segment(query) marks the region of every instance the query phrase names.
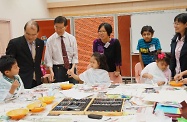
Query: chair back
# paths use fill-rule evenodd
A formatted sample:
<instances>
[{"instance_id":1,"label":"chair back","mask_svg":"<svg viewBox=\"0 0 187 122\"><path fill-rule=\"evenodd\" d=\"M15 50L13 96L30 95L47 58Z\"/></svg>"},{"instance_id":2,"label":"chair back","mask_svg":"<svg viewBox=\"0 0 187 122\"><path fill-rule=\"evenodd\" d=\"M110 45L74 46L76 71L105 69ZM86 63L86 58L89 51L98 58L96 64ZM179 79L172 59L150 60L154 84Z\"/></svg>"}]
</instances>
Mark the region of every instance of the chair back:
<instances>
[{"instance_id":1,"label":"chair back","mask_svg":"<svg viewBox=\"0 0 187 122\"><path fill-rule=\"evenodd\" d=\"M139 61L135 66L135 79L137 83L138 83L142 82L140 81L140 77L142 69L141 64Z\"/></svg>"},{"instance_id":2,"label":"chair back","mask_svg":"<svg viewBox=\"0 0 187 122\"><path fill-rule=\"evenodd\" d=\"M114 81L111 83L122 83L122 76L120 74L117 78L114 73L115 72L109 72L109 76L111 80L112 81Z\"/></svg>"}]
</instances>

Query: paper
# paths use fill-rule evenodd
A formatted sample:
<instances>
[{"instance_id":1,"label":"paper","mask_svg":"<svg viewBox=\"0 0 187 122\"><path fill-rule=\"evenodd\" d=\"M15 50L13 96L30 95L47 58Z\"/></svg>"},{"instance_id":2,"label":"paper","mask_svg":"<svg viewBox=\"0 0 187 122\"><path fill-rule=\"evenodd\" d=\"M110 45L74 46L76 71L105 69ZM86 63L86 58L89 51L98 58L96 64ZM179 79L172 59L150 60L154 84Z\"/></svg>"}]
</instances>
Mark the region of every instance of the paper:
<instances>
[{"instance_id":1,"label":"paper","mask_svg":"<svg viewBox=\"0 0 187 122\"><path fill-rule=\"evenodd\" d=\"M66 90L60 91L63 95L64 93L64 96L72 98L79 99L85 98L89 96L93 95L93 93L88 93L78 91L80 90L73 89L69 89L71 90Z\"/></svg>"},{"instance_id":2,"label":"paper","mask_svg":"<svg viewBox=\"0 0 187 122\"><path fill-rule=\"evenodd\" d=\"M155 111L159 111L160 110L164 112L164 113L177 114L181 114L180 110L178 110L180 109L175 107L169 106L164 106L158 103L155 109Z\"/></svg>"},{"instance_id":3,"label":"paper","mask_svg":"<svg viewBox=\"0 0 187 122\"><path fill-rule=\"evenodd\" d=\"M127 85L123 85L121 86L122 85L116 87L116 88L108 90L109 91L105 94L117 94L131 96L142 97L143 94L142 93L145 89L140 87L139 89L136 84L135 86L129 85L131 86Z\"/></svg>"},{"instance_id":4,"label":"paper","mask_svg":"<svg viewBox=\"0 0 187 122\"><path fill-rule=\"evenodd\" d=\"M171 102L175 102L179 103L185 100L186 101L187 101L187 97L183 97L186 96L187 96L187 92L184 90L173 90L175 91L167 90L163 90L159 91L159 93L147 94L146 93L145 97L142 99L146 101L163 102L169 101Z\"/></svg>"}]
</instances>

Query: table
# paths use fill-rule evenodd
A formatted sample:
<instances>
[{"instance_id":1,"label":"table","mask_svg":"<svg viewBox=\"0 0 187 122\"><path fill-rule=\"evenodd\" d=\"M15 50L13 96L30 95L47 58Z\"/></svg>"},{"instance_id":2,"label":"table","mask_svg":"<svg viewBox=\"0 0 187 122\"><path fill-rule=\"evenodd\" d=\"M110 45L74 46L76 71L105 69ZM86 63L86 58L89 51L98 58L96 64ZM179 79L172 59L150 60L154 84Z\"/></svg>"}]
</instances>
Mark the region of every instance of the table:
<instances>
[{"instance_id":1,"label":"table","mask_svg":"<svg viewBox=\"0 0 187 122\"><path fill-rule=\"evenodd\" d=\"M34 113L29 112L23 119L19 120L19 122L31 122L35 121L46 122L83 122L93 122L97 121L106 122L122 122L126 121L130 122L149 121L149 120L153 122L153 118L158 121L157 118L159 117L152 114L153 110L154 102L161 102L166 100L173 101L177 98L176 102L179 102L183 100L187 100L187 99L180 96L183 95L187 95L186 86L177 88L166 85L161 87L153 86L149 84L120 84L112 85L116 88L101 89L90 92L89 91L85 92L81 88L84 86L82 84L78 84L73 87L73 89L66 91L60 90L60 83L54 83L50 84L43 84L32 89L26 89L23 94L20 95L19 98L9 101L5 103L1 103L0 106L1 107L0 112L1 119L0 120L13 122L16 121L11 119L7 120L5 115L7 111L18 108L26 108L27 105L33 102L38 100L38 97L49 95L54 95L55 99L52 104L47 105L46 109L42 112ZM57 104L63 99L67 97L68 93L71 93L71 90L77 90L81 93L82 91L83 96L76 92L76 96L82 97L85 96L101 98L118 98L130 96L131 98L127 98L123 107L123 116L105 116L100 120L91 119L86 116L88 115L69 115L49 116L48 114L53 107ZM153 88L157 89L160 93L153 93L145 92L145 88ZM92 96L88 95L92 93ZM180 93L181 95L176 95ZM170 119L168 122L172 120Z\"/></svg>"}]
</instances>

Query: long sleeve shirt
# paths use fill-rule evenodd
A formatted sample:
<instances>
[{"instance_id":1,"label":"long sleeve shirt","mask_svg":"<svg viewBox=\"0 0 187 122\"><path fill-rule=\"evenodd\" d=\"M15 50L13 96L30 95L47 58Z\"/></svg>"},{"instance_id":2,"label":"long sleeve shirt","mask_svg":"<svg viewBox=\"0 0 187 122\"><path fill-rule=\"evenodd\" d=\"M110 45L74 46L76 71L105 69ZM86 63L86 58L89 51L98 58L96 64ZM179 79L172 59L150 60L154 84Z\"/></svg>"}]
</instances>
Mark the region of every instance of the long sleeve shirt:
<instances>
[{"instance_id":1,"label":"long sleeve shirt","mask_svg":"<svg viewBox=\"0 0 187 122\"><path fill-rule=\"evenodd\" d=\"M3 75L2 77L1 75L0 82L0 89L1 95L0 100L1 102L7 100L12 99L10 98L18 97L20 93L24 91L24 86L22 81L19 75L15 75L14 77L16 81L17 80L20 84L20 85L16 90L14 93L15 94L10 94L9 92L11 88L12 84L14 81L11 79Z\"/></svg>"},{"instance_id":2,"label":"long sleeve shirt","mask_svg":"<svg viewBox=\"0 0 187 122\"><path fill-rule=\"evenodd\" d=\"M107 60L107 64L109 68L109 72L113 72L116 71L116 66L121 66L122 62L121 64L122 60L121 53L121 46L119 40L117 39L112 38L108 43L108 46L105 46L107 45L100 40L102 39L98 39L94 40L93 45L93 52L105 53L103 54L106 56Z\"/></svg>"}]
</instances>

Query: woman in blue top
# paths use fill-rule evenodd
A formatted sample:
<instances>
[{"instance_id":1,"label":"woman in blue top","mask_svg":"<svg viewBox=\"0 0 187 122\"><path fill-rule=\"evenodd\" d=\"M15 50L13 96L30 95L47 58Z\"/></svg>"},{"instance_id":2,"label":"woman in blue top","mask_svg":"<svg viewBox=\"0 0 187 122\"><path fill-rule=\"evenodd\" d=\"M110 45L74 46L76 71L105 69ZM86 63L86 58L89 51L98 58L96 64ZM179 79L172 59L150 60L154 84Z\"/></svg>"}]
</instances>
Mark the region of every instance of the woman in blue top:
<instances>
[{"instance_id":1,"label":"woman in blue top","mask_svg":"<svg viewBox=\"0 0 187 122\"><path fill-rule=\"evenodd\" d=\"M142 69L147 65L150 63L154 62L155 60L154 56L157 52L161 52L161 47L160 42L158 38L152 38L154 34L154 31L151 26L143 26L141 30L141 34L143 38L138 41L137 50L139 50L139 58L142 68Z\"/></svg>"}]
</instances>

